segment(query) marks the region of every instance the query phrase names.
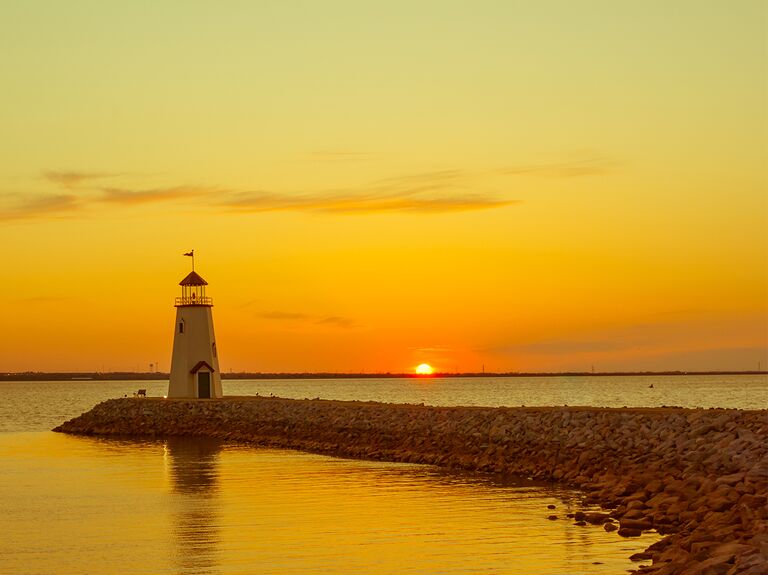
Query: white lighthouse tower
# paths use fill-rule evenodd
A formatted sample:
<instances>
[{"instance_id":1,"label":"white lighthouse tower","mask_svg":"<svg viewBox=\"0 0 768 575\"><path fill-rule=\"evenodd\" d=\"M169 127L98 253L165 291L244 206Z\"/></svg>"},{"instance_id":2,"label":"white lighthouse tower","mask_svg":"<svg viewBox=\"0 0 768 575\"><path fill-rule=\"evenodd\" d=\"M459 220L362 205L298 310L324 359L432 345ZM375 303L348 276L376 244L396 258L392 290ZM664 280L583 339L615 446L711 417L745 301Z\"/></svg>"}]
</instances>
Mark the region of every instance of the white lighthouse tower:
<instances>
[{"instance_id":1,"label":"white lighthouse tower","mask_svg":"<svg viewBox=\"0 0 768 575\"><path fill-rule=\"evenodd\" d=\"M206 281L194 271L194 255L190 252L193 259L193 269L179 284L182 288L181 297L176 298L175 305L177 309L173 345L173 351L168 394L168 398L222 398L222 389L212 315L212 298L206 296L205 291Z\"/></svg>"}]
</instances>

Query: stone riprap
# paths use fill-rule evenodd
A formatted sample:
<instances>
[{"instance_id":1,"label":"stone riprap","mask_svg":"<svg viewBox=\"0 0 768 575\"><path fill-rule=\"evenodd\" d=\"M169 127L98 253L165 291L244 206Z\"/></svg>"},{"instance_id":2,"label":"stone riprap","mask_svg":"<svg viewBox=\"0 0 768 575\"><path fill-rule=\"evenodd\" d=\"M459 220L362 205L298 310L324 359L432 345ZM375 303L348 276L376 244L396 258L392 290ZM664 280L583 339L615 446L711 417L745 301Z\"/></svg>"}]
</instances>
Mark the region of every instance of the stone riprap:
<instances>
[{"instance_id":1,"label":"stone riprap","mask_svg":"<svg viewBox=\"0 0 768 575\"><path fill-rule=\"evenodd\" d=\"M653 562L638 569L643 573L691 575L768 574L768 411L696 410L677 408L619 409L563 407L525 408L438 407L358 402L246 397L215 400L117 399L103 402L90 411L57 427L56 431L84 435L200 436L349 457L430 464L452 468L517 475L566 483L585 491L585 502L600 504L607 512L576 513L575 522L598 525L628 537L654 529L665 537L634 558Z\"/></svg>"}]
</instances>

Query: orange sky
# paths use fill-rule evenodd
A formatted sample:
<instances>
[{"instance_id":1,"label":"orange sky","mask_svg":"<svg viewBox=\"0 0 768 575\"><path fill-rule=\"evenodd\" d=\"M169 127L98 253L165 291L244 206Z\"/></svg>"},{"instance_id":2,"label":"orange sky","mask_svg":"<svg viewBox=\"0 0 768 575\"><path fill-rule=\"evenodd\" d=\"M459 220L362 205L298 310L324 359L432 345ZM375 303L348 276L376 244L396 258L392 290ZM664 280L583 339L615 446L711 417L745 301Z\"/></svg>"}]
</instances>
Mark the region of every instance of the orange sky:
<instances>
[{"instance_id":1,"label":"orange sky","mask_svg":"<svg viewBox=\"0 0 768 575\"><path fill-rule=\"evenodd\" d=\"M410 371L422 361L446 371L570 370L751 369L768 366L768 149L766 47L768 7L762 2L549 2L409 3L301 2L163 3L35 2L0 6L0 127L0 245L4 245L0 370L144 370L156 362L169 369L176 286L190 266L181 253L195 248L198 272L210 282L222 369L238 371Z\"/></svg>"}]
</instances>

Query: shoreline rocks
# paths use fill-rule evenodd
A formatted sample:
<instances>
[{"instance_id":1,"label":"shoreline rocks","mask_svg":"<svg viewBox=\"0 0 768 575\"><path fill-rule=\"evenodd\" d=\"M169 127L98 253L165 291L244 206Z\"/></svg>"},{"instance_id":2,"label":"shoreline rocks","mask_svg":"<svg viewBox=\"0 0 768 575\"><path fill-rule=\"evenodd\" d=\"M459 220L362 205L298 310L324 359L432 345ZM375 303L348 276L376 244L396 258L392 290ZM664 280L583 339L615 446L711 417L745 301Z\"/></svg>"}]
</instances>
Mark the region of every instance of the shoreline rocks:
<instances>
[{"instance_id":1,"label":"shoreline rocks","mask_svg":"<svg viewBox=\"0 0 768 575\"><path fill-rule=\"evenodd\" d=\"M652 560L652 565L638 568L639 573L694 575L768 574L768 411L665 408L618 409L574 407L524 408L436 407L349 401L299 400L256 397L229 398L216 400L116 399L101 403L88 412L57 427L54 431L83 435L162 436L200 436L349 457L439 465L444 467L522 476L570 484L586 492L586 502L603 506L607 513L586 513L580 520L631 537L653 528L665 537L635 558Z\"/></svg>"}]
</instances>

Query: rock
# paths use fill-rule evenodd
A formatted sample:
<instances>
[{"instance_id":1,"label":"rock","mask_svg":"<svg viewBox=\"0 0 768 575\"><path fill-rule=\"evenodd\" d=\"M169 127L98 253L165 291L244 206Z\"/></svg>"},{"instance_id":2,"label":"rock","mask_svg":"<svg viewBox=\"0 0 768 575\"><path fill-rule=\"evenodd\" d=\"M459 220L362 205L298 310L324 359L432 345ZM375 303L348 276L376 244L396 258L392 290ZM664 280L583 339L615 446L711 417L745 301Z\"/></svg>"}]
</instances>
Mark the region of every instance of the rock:
<instances>
[{"instance_id":1,"label":"rock","mask_svg":"<svg viewBox=\"0 0 768 575\"><path fill-rule=\"evenodd\" d=\"M643 518L646 516L646 512L644 510L635 508L628 511L621 516L627 520L638 520Z\"/></svg>"},{"instance_id":2,"label":"rock","mask_svg":"<svg viewBox=\"0 0 768 575\"><path fill-rule=\"evenodd\" d=\"M659 493L662 489L664 484L662 479L656 479L649 482L645 487L645 491L649 496L653 496L655 494Z\"/></svg>"},{"instance_id":3,"label":"rock","mask_svg":"<svg viewBox=\"0 0 768 575\"><path fill-rule=\"evenodd\" d=\"M622 518L620 521L620 527L623 528L639 530L647 530L652 529L653 525L651 521L646 519L630 519Z\"/></svg>"},{"instance_id":4,"label":"rock","mask_svg":"<svg viewBox=\"0 0 768 575\"><path fill-rule=\"evenodd\" d=\"M595 512L585 513L584 519L586 522L595 525L600 525L611 519L610 518L610 515L606 513Z\"/></svg>"},{"instance_id":5,"label":"rock","mask_svg":"<svg viewBox=\"0 0 768 575\"><path fill-rule=\"evenodd\" d=\"M739 504L741 504L754 509L765 507L768 503L768 497L765 495L754 495L749 493L745 493L739 500Z\"/></svg>"},{"instance_id":6,"label":"rock","mask_svg":"<svg viewBox=\"0 0 768 575\"><path fill-rule=\"evenodd\" d=\"M690 566L681 573L681 575L726 575L730 569L734 559L732 555L723 555L713 557Z\"/></svg>"},{"instance_id":7,"label":"rock","mask_svg":"<svg viewBox=\"0 0 768 575\"><path fill-rule=\"evenodd\" d=\"M716 484L720 485L721 484L728 485L732 486L742 481L747 473L743 472L740 472L732 474L718 477L716 480Z\"/></svg>"},{"instance_id":8,"label":"rock","mask_svg":"<svg viewBox=\"0 0 768 575\"><path fill-rule=\"evenodd\" d=\"M630 556L630 560L636 562L640 561L644 561L652 559L653 555L651 552L646 551L644 552L639 552L634 554Z\"/></svg>"}]
</instances>

